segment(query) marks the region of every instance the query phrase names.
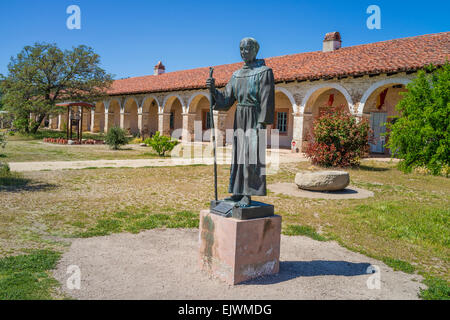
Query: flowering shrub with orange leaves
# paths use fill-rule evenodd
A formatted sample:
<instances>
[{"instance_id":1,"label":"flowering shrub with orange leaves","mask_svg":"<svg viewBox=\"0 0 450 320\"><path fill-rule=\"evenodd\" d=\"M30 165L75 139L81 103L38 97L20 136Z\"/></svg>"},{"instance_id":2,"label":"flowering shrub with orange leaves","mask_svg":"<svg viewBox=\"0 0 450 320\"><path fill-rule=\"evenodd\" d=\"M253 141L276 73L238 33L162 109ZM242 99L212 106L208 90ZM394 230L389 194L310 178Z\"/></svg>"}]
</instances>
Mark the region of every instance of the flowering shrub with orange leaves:
<instances>
[{"instance_id":1,"label":"flowering shrub with orange leaves","mask_svg":"<svg viewBox=\"0 0 450 320\"><path fill-rule=\"evenodd\" d=\"M361 157L369 151L369 141L371 132L369 123L367 119L360 119L359 121L347 111L343 105L336 107L327 107L314 122L313 125L312 138L307 147L305 153L313 164L328 167L341 167L358 166L360 162Z\"/></svg>"}]
</instances>

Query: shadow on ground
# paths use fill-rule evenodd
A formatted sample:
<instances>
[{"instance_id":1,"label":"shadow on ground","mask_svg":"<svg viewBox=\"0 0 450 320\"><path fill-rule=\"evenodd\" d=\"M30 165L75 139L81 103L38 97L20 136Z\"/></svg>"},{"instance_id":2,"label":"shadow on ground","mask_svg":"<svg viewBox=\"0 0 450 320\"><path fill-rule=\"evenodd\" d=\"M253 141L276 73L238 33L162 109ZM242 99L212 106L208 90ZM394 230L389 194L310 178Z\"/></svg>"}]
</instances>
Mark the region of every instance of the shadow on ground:
<instances>
[{"instance_id":1,"label":"shadow on ground","mask_svg":"<svg viewBox=\"0 0 450 320\"><path fill-rule=\"evenodd\" d=\"M305 190L319 195L322 194L330 194L345 195L352 194L356 194L359 192L356 190L350 188L352 187L348 187L342 190L332 191L323 191Z\"/></svg>"},{"instance_id":2,"label":"shadow on ground","mask_svg":"<svg viewBox=\"0 0 450 320\"><path fill-rule=\"evenodd\" d=\"M45 183L42 183L38 181L32 181L34 180L18 177L2 177L0 180L0 192L20 192L25 191L32 192L43 191L47 191L56 189L57 185Z\"/></svg>"},{"instance_id":3,"label":"shadow on ground","mask_svg":"<svg viewBox=\"0 0 450 320\"><path fill-rule=\"evenodd\" d=\"M362 171L372 171L381 172L391 170L391 168L375 167L367 165L365 165L361 164L357 169L358 169Z\"/></svg>"},{"instance_id":4,"label":"shadow on ground","mask_svg":"<svg viewBox=\"0 0 450 320\"><path fill-rule=\"evenodd\" d=\"M290 280L299 277L307 277L331 275L336 276L356 276L368 274L368 267L372 265L368 263L356 263L343 261L314 260L316 261L280 261L280 271L277 275L266 276L241 283L244 285L265 285L278 283Z\"/></svg>"}]
</instances>

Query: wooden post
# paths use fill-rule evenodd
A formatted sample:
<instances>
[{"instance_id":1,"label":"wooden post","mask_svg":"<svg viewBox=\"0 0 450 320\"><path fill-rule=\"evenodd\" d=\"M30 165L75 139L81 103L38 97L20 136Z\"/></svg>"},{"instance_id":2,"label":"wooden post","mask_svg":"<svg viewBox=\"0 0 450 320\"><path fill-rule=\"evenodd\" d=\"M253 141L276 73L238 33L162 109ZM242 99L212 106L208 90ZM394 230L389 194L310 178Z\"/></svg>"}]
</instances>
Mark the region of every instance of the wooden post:
<instances>
[{"instance_id":1,"label":"wooden post","mask_svg":"<svg viewBox=\"0 0 450 320\"><path fill-rule=\"evenodd\" d=\"M72 112L70 112L69 116L70 118L70 122L69 120L70 126L70 132L69 130L70 134L70 140L72 140L73 130L72 124L72 120L73 120L71 116ZM70 111L72 111L72 109L70 106Z\"/></svg>"},{"instance_id":2,"label":"wooden post","mask_svg":"<svg viewBox=\"0 0 450 320\"><path fill-rule=\"evenodd\" d=\"M79 126L79 143L81 144L82 137L82 133L83 127L82 128L83 122L83 111L84 107L82 105L80 109L81 112Z\"/></svg>"},{"instance_id":3,"label":"wooden post","mask_svg":"<svg viewBox=\"0 0 450 320\"><path fill-rule=\"evenodd\" d=\"M214 184L215 200L217 203L218 199L217 178L217 166L216 145L216 141L214 120L213 111L214 101L214 97L212 93L210 91L210 127L212 131L213 154L214 158ZM213 79L213 71L214 71L213 67L210 67L209 79Z\"/></svg>"},{"instance_id":4,"label":"wooden post","mask_svg":"<svg viewBox=\"0 0 450 320\"><path fill-rule=\"evenodd\" d=\"M69 113L70 106L67 106L67 112L66 127L67 140L69 140L69 129L70 123L69 125L70 118L69 120L70 115L69 117L70 111Z\"/></svg>"}]
</instances>

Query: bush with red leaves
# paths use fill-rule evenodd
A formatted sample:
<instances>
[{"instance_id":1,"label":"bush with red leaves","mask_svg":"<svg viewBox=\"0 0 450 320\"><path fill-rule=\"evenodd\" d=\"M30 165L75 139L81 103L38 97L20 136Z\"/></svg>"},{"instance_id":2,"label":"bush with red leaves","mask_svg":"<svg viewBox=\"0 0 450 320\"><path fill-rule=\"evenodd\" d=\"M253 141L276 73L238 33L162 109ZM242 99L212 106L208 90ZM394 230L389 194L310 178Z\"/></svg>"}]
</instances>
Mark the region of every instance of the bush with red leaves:
<instances>
[{"instance_id":1,"label":"bush with red leaves","mask_svg":"<svg viewBox=\"0 0 450 320\"><path fill-rule=\"evenodd\" d=\"M369 151L370 126L367 119L362 119L358 122L356 118L349 113L343 105L336 107L332 107L326 108L314 122L313 125L312 139L308 144L305 153L313 164L328 167L341 167L358 166L360 162L361 157Z\"/></svg>"}]
</instances>

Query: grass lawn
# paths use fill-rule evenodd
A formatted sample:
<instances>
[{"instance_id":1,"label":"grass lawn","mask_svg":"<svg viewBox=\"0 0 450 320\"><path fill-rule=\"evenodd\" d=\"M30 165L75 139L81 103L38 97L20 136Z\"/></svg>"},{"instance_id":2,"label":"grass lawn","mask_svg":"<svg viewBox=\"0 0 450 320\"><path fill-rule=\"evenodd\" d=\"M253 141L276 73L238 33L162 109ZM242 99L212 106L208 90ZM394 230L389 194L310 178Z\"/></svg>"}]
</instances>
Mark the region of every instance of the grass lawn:
<instances>
[{"instance_id":1,"label":"grass lawn","mask_svg":"<svg viewBox=\"0 0 450 320\"><path fill-rule=\"evenodd\" d=\"M53 269L60 257L60 253L46 250L34 250L25 255L12 256L0 259L0 300L46 300L58 297L58 293L55 289L59 283L49 274L49 270Z\"/></svg>"},{"instance_id":2,"label":"grass lawn","mask_svg":"<svg viewBox=\"0 0 450 320\"><path fill-rule=\"evenodd\" d=\"M142 168L133 169L127 168L31 172L18 176L7 186L0 186L0 259L0 280L9 269L2 269L2 261L7 257L44 251L56 254L67 249L70 237L88 237L120 232L136 233L142 230L160 227L198 227L198 211L208 207L209 201L213 196L212 166L182 166L176 167ZM431 288L421 295L425 298L449 298L450 234L449 226L450 208L450 180L446 178L416 174L403 174L390 163L363 161L361 168L349 170L352 185L370 190L376 194L374 198L345 200L305 199L269 193L267 197L258 199L274 204L277 213L283 216L283 233L289 235L305 235L321 241L333 240L350 249L381 260L395 269L410 273L417 272L425 276ZM282 164L279 173L268 177L268 183L281 182L292 182L297 171L308 168L308 163ZM218 166L219 197L227 196L229 166ZM36 278L40 273L32 273Z\"/></svg>"},{"instance_id":3,"label":"grass lawn","mask_svg":"<svg viewBox=\"0 0 450 320\"><path fill-rule=\"evenodd\" d=\"M6 137L8 142L5 149L0 149L0 161L7 162L22 162L45 161L66 161L89 160L118 160L160 158L150 147L141 147L137 145L127 145L122 147L121 150L112 150L106 145L62 145L43 142L43 137L53 136L58 137L61 133L48 131L33 137L18 134ZM91 135L86 135L86 138L103 139L103 136ZM207 148L201 145L199 146L191 146L191 154L194 154L194 148ZM179 153L182 157L186 147L182 146L183 150Z\"/></svg>"}]
</instances>

